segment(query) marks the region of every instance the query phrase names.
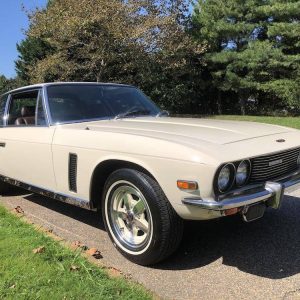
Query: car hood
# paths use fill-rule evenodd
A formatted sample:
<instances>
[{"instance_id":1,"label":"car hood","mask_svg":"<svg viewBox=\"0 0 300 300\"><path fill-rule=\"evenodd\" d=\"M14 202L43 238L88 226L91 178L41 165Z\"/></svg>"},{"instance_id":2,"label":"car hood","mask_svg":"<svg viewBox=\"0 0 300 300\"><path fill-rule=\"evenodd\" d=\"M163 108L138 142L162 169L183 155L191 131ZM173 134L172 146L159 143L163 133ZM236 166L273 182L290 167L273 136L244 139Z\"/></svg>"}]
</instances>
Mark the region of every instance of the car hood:
<instances>
[{"instance_id":1,"label":"car hood","mask_svg":"<svg viewBox=\"0 0 300 300\"><path fill-rule=\"evenodd\" d=\"M172 118L171 117L165 118L144 117L146 118L132 118L116 120L89 122L88 126L90 130L95 130L108 131L153 137L176 140L186 140L186 139L195 141L221 145L229 144L260 137L280 134L295 131L292 129L280 126L265 124L251 122L229 121L209 119Z\"/></svg>"},{"instance_id":2,"label":"car hood","mask_svg":"<svg viewBox=\"0 0 300 300\"><path fill-rule=\"evenodd\" d=\"M208 119L170 118L141 117L115 120L105 120L89 122L68 124L58 126L58 131L55 137L55 143L61 145L68 145L84 147L95 149L101 149L108 152L120 149L125 153L138 154L177 159L216 165L222 162L233 161L279 151L299 146L300 134L299 130L273 125L251 122L228 121ZM65 130L72 130L77 134L66 133Z\"/></svg>"}]
</instances>

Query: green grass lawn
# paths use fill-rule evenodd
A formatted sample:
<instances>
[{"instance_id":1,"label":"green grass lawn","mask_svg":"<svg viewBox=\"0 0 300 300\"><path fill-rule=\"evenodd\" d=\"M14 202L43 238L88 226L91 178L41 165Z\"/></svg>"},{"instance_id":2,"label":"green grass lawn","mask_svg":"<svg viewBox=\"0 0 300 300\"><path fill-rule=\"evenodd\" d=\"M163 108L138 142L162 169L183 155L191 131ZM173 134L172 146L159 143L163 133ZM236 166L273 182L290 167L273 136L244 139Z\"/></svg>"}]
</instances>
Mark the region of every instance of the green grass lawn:
<instances>
[{"instance_id":1,"label":"green grass lawn","mask_svg":"<svg viewBox=\"0 0 300 300\"><path fill-rule=\"evenodd\" d=\"M228 120L246 121L250 121L266 123L279 125L284 126L292 127L295 128L300 129L300 117L282 117L262 116L249 116L229 115L221 115L219 116L213 116L212 118Z\"/></svg>"},{"instance_id":2,"label":"green grass lawn","mask_svg":"<svg viewBox=\"0 0 300 300\"><path fill-rule=\"evenodd\" d=\"M16 216L8 212L0 205L0 299L109 299L150 299L153 297L140 286L121 278L113 278L109 277L106 271L89 262L80 254L79 250L73 251L63 246L43 233L38 231L31 225L24 222ZM44 253L34 254L33 250L43 245L45 249ZM73 271L69 270L72 265L80 269Z\"/></svg>"}]
</instances>

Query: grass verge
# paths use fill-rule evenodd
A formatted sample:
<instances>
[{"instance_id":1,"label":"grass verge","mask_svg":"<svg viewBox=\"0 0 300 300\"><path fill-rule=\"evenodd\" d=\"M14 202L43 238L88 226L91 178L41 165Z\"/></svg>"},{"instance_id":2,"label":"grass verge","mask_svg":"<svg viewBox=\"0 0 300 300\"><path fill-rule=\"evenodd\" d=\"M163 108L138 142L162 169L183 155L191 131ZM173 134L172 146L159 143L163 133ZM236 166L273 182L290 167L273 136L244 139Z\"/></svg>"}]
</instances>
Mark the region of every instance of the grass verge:
<instances>
[{"instance_id":1,"label":"grass verge","mask_svg":"<svg viewBox=\"0 0 300 300\"><path fill-rule=\"evenodd\" d=\"M282 117L262 116L250 116L230 115L222 115L218 116L214 116L211 118L227 120L245 121L249 121L266 123L284 126L300 129L300 117Z\"/></svg>"},{"instance_id":2,"label":"grass verge","mask_svg":"<svg viewBox=\"0 0 300 300\"><path fill-rule=\"evenodd\" d=\"M43 233L38 231L31 225L23 221L0 206L0 299L152 299L151 295L142 287L123 278L112 278L107 274L106 270L95 266L81 255L80 250L74 252L60 244ZM33 254L33 250L43 245L44 249L42 253Z\"/></svg>"}]
</instances>

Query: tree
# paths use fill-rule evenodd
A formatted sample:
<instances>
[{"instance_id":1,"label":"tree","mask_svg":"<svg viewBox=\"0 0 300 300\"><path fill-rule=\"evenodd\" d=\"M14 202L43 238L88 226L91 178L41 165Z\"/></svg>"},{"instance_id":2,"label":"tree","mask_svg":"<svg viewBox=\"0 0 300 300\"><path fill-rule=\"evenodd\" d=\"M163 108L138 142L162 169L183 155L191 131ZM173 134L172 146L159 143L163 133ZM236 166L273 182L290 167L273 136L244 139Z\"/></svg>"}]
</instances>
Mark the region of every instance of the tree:
<instances>
[{"instance_id":1,"label":"tree","mask_svg":"<svg viewBox=\"0 0 300 300\"><path fill-rule=\"evenodd\" d=\"M27 43L23 45L25 49L21 49L23 59L25 53L29 53L26 66L26 73L32 83L44 81L106 81L131 83L139 86L160 103L164 103L165 107L171 108L176 111L189 106L183 103L194 103L199 97L199 89L195 87L194 79L198 80L201 69L201 59L204 47L197 42L192 40L186 33L189 20L188 12L189 0L129 0L125 1L113 0L85 0L81 1L73 0L54 0L49 2L46 9L34 11L30 16L30 28L27 34ZM47 51L40 57L32 52L29 45L29 41L42 42L52 51ZM33 48L38 49L39 45Z\"/></svg>"},{"instance_id":2,"label":"tree","mask_svg":"<svg viewBox=\"0 0 300 300\"><path fill-rule=\"evenodd\" d=\"M5 93L11 90L19 87L23 85L23 83L19 78L9 79L4 76L5 75L0 75L0 95Z\"/></svg>"},{"instance_id":3,"label":"tree","mask_svg":"<svg viewBox=\"0 0 300 300\"><path fill-rule=\"evenodd\" d=\"M299 32L300 2L293 0L288 1L278 0L252 0L248 1L236 0L199 0L193 17L193 33L196 39L208 43L208 52L206 56L208 75L208 80L212 81L215 92L219 94L228 91L235 93L239 102L242 114L245 114L245 105L250 96L258 99L260 103L269 105L271 103L277 106L284 105L290 107L296 106L300 109L299 92L299 87L296 83L299 73L299 57L300 36ZM262 100L267 97L267 101Z\"/></svg>"},{"instance_id":4,"label":"tree","mask_svg":"<svg viewBox=\"0 0 300 300\"><path fill-rule=\"evenodd\" d=\"M29 83L30 79L30 74L29 74L31 67L33 67L37 61L45 58L48 54L54 53L52 47L44 40L39 38L35 38L28 36L16 46L19 53L17 61L15 61L15 68L18 76L25 82Z\"/></svg>"}]
</instances>

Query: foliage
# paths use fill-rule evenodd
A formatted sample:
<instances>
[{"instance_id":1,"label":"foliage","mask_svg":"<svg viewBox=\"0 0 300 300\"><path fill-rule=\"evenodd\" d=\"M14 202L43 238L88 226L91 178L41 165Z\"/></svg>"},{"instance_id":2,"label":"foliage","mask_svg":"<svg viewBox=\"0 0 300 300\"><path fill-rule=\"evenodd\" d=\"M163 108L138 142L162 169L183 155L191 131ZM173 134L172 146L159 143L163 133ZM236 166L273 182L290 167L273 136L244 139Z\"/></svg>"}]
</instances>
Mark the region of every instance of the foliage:
<instances>
[{"instance_id":1,"label":"foliage","mask_svg":"<svg viewBox=\"0 0 300 300\"><path fill-rule=\"evenodd\" d=\"M37 38L28 37L22 41L17 45L17 49L19 53L18 59L15 62L15 66L18 77L24 81L24 82L29 83L30 81L30 76L29 71L32 66L38 61L44 59L47 55L52 53L54 51L48 43L44 40Z\"/></svg>"},{"instance_id":2,"label":"foliage","mask_svg":"<svg viewBox=\"0 0 300 300\"><path fill-rule=\"evenodd\" d=\"M105 270L93 265L80 255L79 249L74 252L64 247L57 242L46 236L42 233L35 230L33 226L25 223L15 216L9 213L2 207L0 207L0 259L1 263L0 268L0 291L1 299L152 299L151 295L141 287L122 278L110 278Z\"/></svg>"},{"instance_id":3,"label":"foliage","mask_svg":"<svg viewBox=\"0 0 300 300\"><path fill-rule=\"evenodd\" d=\"M300 129L300 118L298 117L283 117L263 116L253 116L249 115L249 116L228 115L227 115L221 115L217 116L213 116L213 118L224 120L243 121L259 122L264 123L273 124L277 125L290 127L298 129Z\"/></svg>"},{"instance_id":4,"label":"foliage","mask_svg":"<svg viewBox=\"0 0 300 300\"><path fill-rule=\"evenodd\" d=\"M5 75L0 75L0 95L3 94L8 91L14 89L23 85L25 83L17 77L13 79L9 79L4 76Z\"/></svg>"},{"instance_id":5,"label":"foliage","mask_svg":"<svg viewBox=\"0 0 300 300\"><path fill-rule=\"evenodd\" d=\"M300 109L299 93L300 89L299 83L300 61L300 2L293 0L288 1L276 0L251 0L247 1L237 0L199 0L193 18L193 33L196 39L208 43L208 52L206 56L208 80L213 83L212 87L216 93L227 91L234 92L240 104L242 113L245 113L245 104L248 99L254 99L258 106L284 107Z\"/></svg>"},{"instance_id":6,"label":"foliage","mask_svg":"<svg viewBox=\"0 0 300 300\"><path fill-rule=\"evenodd\" d=\"M185 0L165 0L161 1L151 0L130 0L126 1L112 0L85 0L81 1L73 0L54 0L49 2L46 9L34 11L30 15L30 28L25 39L18 47L20 58L16 65L19 75L32 83L50 81L98 81L123 82L137 85L164 107L175 111L187 108L187 102L194 102L199 93L197 83L201 77L201 58L204 48L197 42L192 40L185 30L189 23L188 8L191 1Z\"/></svg>"},{"instance_id":7,"label":"foliage","mask_svg":"<svg viewBox=\"0 0 300 300\"><path fill-rule=\"evenodd\" d=\"M258 113L286 109L290 112L299 114L300 110L300 2L296 0L197 0L192 18L189 12L190 0L59 0L50 0L46 8L34 11L29 14L30 24L26 37L18 46L19 58L16 63L16 68L19 78L28 83L60 81L90 81L119 82L137 85L163 108L175 113L206 113L204 114L245 112Z\"/></svg>"}]
</instances>

